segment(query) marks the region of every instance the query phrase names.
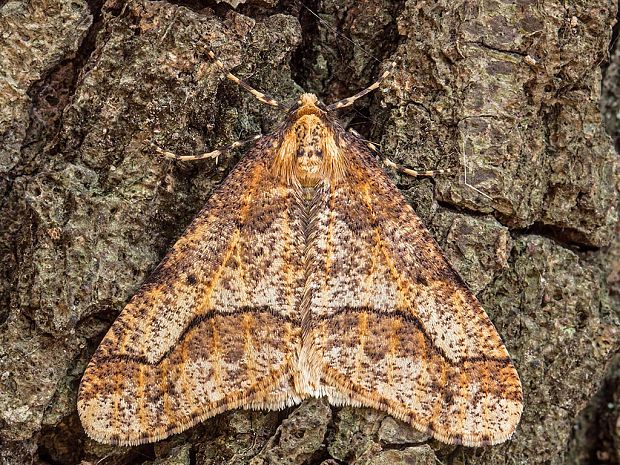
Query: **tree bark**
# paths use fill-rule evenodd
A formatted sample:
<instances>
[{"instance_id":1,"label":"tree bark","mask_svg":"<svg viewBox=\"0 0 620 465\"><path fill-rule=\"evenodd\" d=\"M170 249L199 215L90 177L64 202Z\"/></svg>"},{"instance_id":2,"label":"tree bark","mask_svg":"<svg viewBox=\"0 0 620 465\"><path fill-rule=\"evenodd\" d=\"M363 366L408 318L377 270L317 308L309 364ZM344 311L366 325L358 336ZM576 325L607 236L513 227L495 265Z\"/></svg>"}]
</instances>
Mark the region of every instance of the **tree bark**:
<instances>
[{"instance_id":1,"label":"tree bark","mask_svg":"<svg viewBox=\"0 0 620 465\"><path fill-rule=\"evenodd\" d=\"M0 460L8 464L146 463L159 464L435 464L511 464L618 463L618 407L618 362L613 359L619 347L620 245L618 238L618 158L602 123L598 100L617 7L613 1L446 1L329 0L308 2L264 0L170 3L146 1L33 0L0 2L0 256ZM206 55L212 49L228 69L282 101L293 101L301 90L315 92L326 103L351 95L372 82L386 63L397 62L396 70L379 91L343 114L341 119L378 144L391 159L412 167L455 169L459 176L421 180L391 175L490 314L518 368L525 390L525 412L513 440L487 449L446 446L371 408L333 408L320 399L280 412L230 411L158 444L124 448L100 445L85 437L75 410L77 387L88 360L110 324L242 154L190 164L170 163L153 154L151 140L179 154L199 153L273 128L283 116L227 80ZM605 70L603 110L609 132L619 141L620 53L612 48L612 62Z\"/></svg>"}]
</instances>

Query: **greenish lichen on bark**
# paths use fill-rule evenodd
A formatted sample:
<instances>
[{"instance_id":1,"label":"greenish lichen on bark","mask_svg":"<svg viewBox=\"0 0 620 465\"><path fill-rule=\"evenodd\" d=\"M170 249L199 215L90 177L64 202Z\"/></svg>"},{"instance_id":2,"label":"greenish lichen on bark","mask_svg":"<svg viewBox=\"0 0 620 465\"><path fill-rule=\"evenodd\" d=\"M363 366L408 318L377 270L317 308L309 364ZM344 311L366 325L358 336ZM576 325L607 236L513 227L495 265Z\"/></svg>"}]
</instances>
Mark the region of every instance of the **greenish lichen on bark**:
<instances>
[{"instance_id":1,"label":"greenish lichen on bark","mask_svg":"<svg viewBox=\"0 0 620 465\"><path fill-rule=\"evenodd\" d=\"M298 3L239 2L238 11L218 2L176 4L144 0L110 1L102 6L71 0L0 4L0 74L0 216L0 459L8 464L88 462L174 464L298 464L469 463L581 463L596 446L572 431L579 412L590 402L620 341L617 326L620 286L617 237L618 162L599 114L601 70L615 12L614 2L446 2L313 2L319 20ZM281 412L230 412L154 446L119 448L99 445L85 437L74 409L78 383L89 357L113 319L241 155L187 165L173 164L156 157L148 144L153 141L180 154L200 152L273 128L282 114L265 107L222 76L206 55L211 48L233 72L282 100L293 99L303 86L329 102L354 93L372 81L383 63L397 62L397 71L376 94L342 117L379 143L391 159L419 168L454 167L459 176L422 180L393 177L439 241L451 262L481 299L515 359L526 391L525 415L515 437L506 444L484 450L443 445L380 412L368 409L335 408L318 399ZM617 84L607 84L604 106L610 131L618 104ZM618 76L618 52L607 72ZM342 30L357 46L333 32Z\"/></svg>"}]
</instances>

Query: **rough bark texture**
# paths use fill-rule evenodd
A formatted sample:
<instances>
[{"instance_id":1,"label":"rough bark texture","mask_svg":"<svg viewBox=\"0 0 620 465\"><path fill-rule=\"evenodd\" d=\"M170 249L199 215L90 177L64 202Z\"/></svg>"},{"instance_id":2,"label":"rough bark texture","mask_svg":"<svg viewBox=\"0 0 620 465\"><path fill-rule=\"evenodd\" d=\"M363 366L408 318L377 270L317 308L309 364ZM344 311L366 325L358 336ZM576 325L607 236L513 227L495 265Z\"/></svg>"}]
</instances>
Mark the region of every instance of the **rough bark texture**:
<instances>
[{"instance_id":1,"label":"rough bark texture","mask_svg":"<svg viewBox=\"0 0 620 465\"><path fill-rule=\"evenodd\" d=\"M620 245L616 232L618 200L618 157L600 119L599 98L608 131L619 146L620 47L611 47L611 62L604 70L616 12L615 1L387 1L327 0L307 3L321 21L296 0L281 3L265 0L223 3L195 0L189 2L35 0L0 2L0 446L0 461L9 464L145 463L154 464L437 464L560 464L617 463L620 440L620 362L613 359L620 346L617 324L620 301ZM367 409L333 408L318 399L282 412L231 411L159 444L131 448L105 447L86 438L76 416L75 395L85 365L110 323L241 155L187 165L165 162L153 154L149 140L181 154L197 152L272 128L281 116L223 78L206 56L210 48L239 75L282 100L295 98L302 87L329 101L354 93L377 77L380 62L397 61L398 69L378 93L341 116L397 161L416 167L455 167L460 176L429 181L394 177L462 275L479 296L504 339L520 371L526 396L523 420L513 440L497 447L472 449L442 445L379 412Z\"/></svg>"}]
</instances>

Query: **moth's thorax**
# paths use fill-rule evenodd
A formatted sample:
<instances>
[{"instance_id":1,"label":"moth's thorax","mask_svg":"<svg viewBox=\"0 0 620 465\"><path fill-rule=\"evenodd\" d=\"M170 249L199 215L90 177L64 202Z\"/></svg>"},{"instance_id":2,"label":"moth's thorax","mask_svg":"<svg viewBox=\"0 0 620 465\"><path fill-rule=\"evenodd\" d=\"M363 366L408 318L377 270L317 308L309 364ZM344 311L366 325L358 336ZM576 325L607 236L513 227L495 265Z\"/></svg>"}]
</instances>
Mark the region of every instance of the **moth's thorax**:
<instances>
[{"instance_id":1,"label":"moth's thorax","mask_svg":"<svg viewBox=\"0 0 620 465\"><path fill-rule=\"evenodd\" d=\"M336 181L343 173L343 157L335 139L334 132L326 117L326 112L322 110L316 105L317 101L315 94L303 94L298 103L298 107L292 112L289 120L285 127L281 144L276 157L276 169L286 183L292 183L307 187L313 187L322 181Z\"/></svg>"}]
</instances>

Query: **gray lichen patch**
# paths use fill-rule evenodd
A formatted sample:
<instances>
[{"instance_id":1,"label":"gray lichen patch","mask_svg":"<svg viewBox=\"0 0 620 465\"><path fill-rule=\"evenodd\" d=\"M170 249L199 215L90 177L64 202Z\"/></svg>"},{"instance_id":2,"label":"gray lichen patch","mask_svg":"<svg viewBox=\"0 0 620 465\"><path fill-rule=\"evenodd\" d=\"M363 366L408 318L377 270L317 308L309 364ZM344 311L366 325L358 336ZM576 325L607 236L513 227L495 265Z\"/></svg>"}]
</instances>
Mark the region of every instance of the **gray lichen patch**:
<instances>
[{"instance_id":1,"label":"gray lichen patch","mask_svg":"<svg viewBox=\"0 0 620 465\"><path fill-rule=\"evenodd\" d=\"M481 300L507 344L521 377L524 388L525 410L514 439L508 444L493 448L488 456L472 459L471 463L503 463L508 449L512 460L532 460L531 450L536 450L536 463L564 463L558 460L571 433L573 421L588 399L597 389L610 356L620 344L617 315L604 310L607 289L601 287L600 271L572 252L547 239L536 236L524 236L515 241L509 267L482 293Z\"/></svg>"},{"instance_id":2,"label":"gray lichen patch","mask_svg":"<svg viewBox=\"0 0 620 465\"><path fill-rule=\"evenodd\" d=\"M377 439L383 444L389 446L396 446L419 443L425 442L429 440L429 435L411 428L411 426L390 416L386 416L381 422L381 424L377 433Z\"/></svg>"},{"instance_id":3,"label":"gray lichen patch","mask_svg":"<svg viewBox=\"0 0 620 465\"><path fill-rule=\"evenodd\" d=\"M399 450L388 450L379 452L375 454L370 454L355 461L353 465L433 465L437 463L437 459L431 447L427 445L421 445L423 446L409 447Z\"/></svg>"},{"instance_id":4,"label":"gray lichen patch","mask_svg":"<svg viewBox=\"0 0 620 465\"><path fill-rule=\"evenodd\" d=\"M74 55L92 22L92 15L86 1L75 0L70 2L60 0L27 2L13 1L6 2L1 6L0 15L0 73L0 173L5 173L17 166L20 162L20 154L29 125L31 99L28 94L29 88L62 60Z\"/></svg>"},{"instance_id":5,"label":"gray lichen patch","mask_svg":"<svg viewBox=\"0 0 620 465\"><path fill-rule=\"evenodd\" d=\"M442 210L435 215L432 220L432 227L434 231L441 231L439 239L446 256L472 290L477 293L484 289L500 274L507 269L513 241L508 228L502 225L492 217L478 217Z\"/></svg>"},{"instance_id":6,"label":"gray lichen patch","mask_svg":"<svg viewBox=\"0 0 620 465\"><path fill-rule=\"evenodd\" d=\"M79 350L80 340L73 335L72 337L56 338L41 333L27 318L16 315L7 320L0 335L0 425L4 426L0 432L0 439L5 443L26 441L40 429L45 413L59 386L63 384L67 372Z\"/></svg>"},{"instance_id":7,"label":"gray lichen patch","mask_svg":"<svg viewBox=\"0 0 620 465\"><path fill-rule=\"evenodd\" d=\"M605 53L611 30L605 11L613 12L610 2L601 2L600 15L592 16L590 6L569 6L566 10L549 5L539 9L534 2L517 7L499 2L485 3L485 8L459 12L452 21L444 21L451 10L440 1L440 5L407 6L399 20L399 32L408 39L396 52L401 64L384 97L384 103L392 108L382 140L383 150L405 163L433 167L459 166L459 182L449 179L438 179L438 193L441 200L477 211L494 214L506 226L519 229L542 223L556 236L565 241L600 246L610 242L617 217L617 193L614 180L617 158L602 128L598 109L600 73L596 69ZM591 49L589 58L578 59L575 50Z\"/></svg>"},{"instance_id":8,"label":"gray lichen patch","mask_svg":"<svg viewBox=\"0 0 620 465\"><path fill-rule=\"evenodd\" d=\"M211 420L207 424L201 426L192 434L196 438L192 442L197 464L222 463L233 465L247 465L251 459L262 451L269 440L275 435L283 416L282 412L257 412L238 410Z\"/></svg>"},{"instance_id":9,"label":"gray lichen patch","mask_svg":"<svg viewBox=\"0 0 620 465\"><path fill-rule=\"evenodd\" d=\"M334 430L329 440L328 451L332 457L341 461L349 462L353 463L361 457L370 454L375 454L383 449L377 436L386 415L373 409L361 408L342 407L337 413L334 424Z\"/></svg>"},{"instance_id":10,"label":"gray lichen patch","mask_svg":"<svg viewBox=\"0 0 620 465\"><path fill-rule=\"evenodd\" d=\"M620 151L620 47L616 45L612 52L602 83L600 108L606 130L614 142L616 151Z\"/></svg>"},{"instance_id":11,"label":"gray lichen patch","mask_svg":"<svg viewBox=\"0 0 620 465\"><path fill-rule=\"evenodd\" d=\"M189 444L184 444L186 445L179 446L171 450L166 456L152 461L148 461L143 464L146 465L191 465L191 448Z\"/></svg>"},{"instance_id":12,"label":"gray lichen patch","mask_svg":"<svg viewBox=\"0 0 620 465\"><path fill-rule=\"evenodd\" d=\"M332 417L332 412L325 399L310 399L305 402L283 421L274 434L269 440L261 452L249 461L249 465L300 465L311 462L313 457L319 457L325 453L324 441L328 426Z\"/></svg>"}]
</instances>

